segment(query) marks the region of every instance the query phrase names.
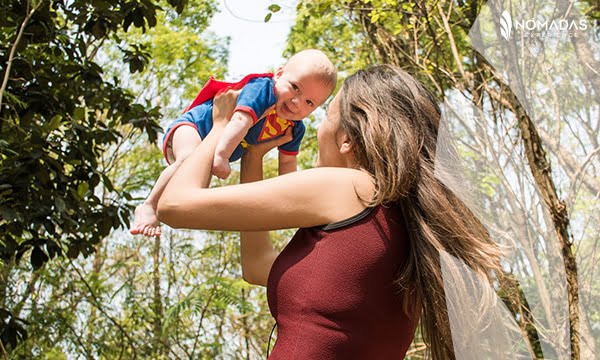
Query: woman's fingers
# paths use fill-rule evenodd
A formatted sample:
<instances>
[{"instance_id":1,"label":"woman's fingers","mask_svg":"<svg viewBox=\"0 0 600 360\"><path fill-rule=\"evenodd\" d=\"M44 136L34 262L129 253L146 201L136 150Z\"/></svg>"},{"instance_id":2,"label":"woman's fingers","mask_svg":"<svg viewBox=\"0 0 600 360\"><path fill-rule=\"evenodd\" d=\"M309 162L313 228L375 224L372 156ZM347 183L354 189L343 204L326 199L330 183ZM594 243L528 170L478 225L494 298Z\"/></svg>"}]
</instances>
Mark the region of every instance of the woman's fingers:
<instances>
[{"instance_id":1,"label":"woman's fingers","mask_svg":"<svg viewBox=\"0 0 600 360\"><path fill-rule=\"evenodd\" d=\"M263 142L257 144L251 145L248 147L247 151L261 155L261 156L267 153L272 149L287 143L293 139L292 133L292 129L290 126L282 136L269 141Z\"/></svg>"},{"instance_id":2,"label":"woman's fingers","mask_svg":"<svg viewBox=\"0 0 600 360\"><path fill-rule=\"evenodd\" d=\"M289 142L293 139L292 132L292 128L288 127L285 132L282 136L271 141L273 141L274 142L272 147L271 148L278 146L280 146Z\"/></svg>"},{"instance_id":3,"label":"woman's fingers","mask_svg":"<svg viewBox=\"0 0 600 360\"><path fill-rule=\"evenodd\" d=\"M277 140L281 140L281 143L277 146L282 145L293 140L292 129L292 127L288 127L285 132L283 136L279 139Z\"/></svg>"},{"instance_id":4,"label":"woman's fingers","mask_svg":"<svg viewBox=\"0 0 600 360\"><path fill-rule=\"evenodd\" d=\"M213 123L226 122L230 120L232 116L240 90L231 90L228 88L218 91L213 100Z\"/></svg>"}]
</instances>

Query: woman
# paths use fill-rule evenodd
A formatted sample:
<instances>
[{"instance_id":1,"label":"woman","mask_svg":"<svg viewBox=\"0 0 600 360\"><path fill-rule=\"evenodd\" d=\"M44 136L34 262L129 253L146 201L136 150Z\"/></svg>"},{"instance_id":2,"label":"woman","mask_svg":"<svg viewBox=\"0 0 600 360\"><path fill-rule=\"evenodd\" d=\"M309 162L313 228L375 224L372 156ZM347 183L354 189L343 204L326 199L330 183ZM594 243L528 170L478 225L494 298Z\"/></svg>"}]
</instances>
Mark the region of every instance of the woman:
<instances>
[{"instance_id":1,"label":"woman","mask_svg":"<svg viewBox=\"0 0 600 360\"><path fill-rule=\"evenodd\" d=\"M231 96L222 97L215 105L213 130L170 182L159 202L159 219L173 227L242 231L242 264L245 278L252 283L266 285L270 309L278 324L278 337L271 359L402 359L411 343L417 321L421 320L424 336L434 359L454 358L438 252L443 250L461 260L477 272L485 275L498 268L499 251L476 218L434 175L434 161L440 112L433 99L420 83L403 71L391 66L381 65L362 70L347 79L329 107L327 117L318 129L318 157L316 168L261 181L263 148L250 151L242 163L242 185L207 189L210 176L212 153L231 109ZM273 248L266 230L300 228L280 255Z\"/></svg>"}]
</instances>

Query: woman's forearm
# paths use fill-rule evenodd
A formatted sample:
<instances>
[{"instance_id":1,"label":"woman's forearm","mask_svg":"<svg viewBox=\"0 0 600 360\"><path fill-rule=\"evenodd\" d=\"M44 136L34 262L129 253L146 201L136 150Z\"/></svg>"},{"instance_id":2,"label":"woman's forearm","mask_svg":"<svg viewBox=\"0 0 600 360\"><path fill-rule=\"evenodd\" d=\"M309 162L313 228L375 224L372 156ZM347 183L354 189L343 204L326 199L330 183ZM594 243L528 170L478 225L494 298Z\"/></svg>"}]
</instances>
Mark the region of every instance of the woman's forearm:
<instances>
[{"instance_id":1,"label":"woman's forearm","mask_svg":"<svg viewBox=\"0 0 600 360\"><path fill-rule=\"evenodd\" d=\"M263 156L260 154L255 154L251 152L247 152L241 159L240 174L240 183L248 183L263 180Z\"/></svg>"},{"instance_id":2,"label":"woman's forearm","mask_svg":"<svg viewBox=\"0 0 600 360\"><path fill-rule=\"evenodd\" d=\"M280 153L279 155L278 162L278 174L281 175L297 171L297 158L295 155L289 156L291 155L284 155Z\"/></svg>"},{"instance_id":3,"label":"woman's forearm","mask_svg":"<svg viewBox=\"0 0 600 360\"><path fill-rule=\"evenodd\" d=\"M241 243L240 245L241 255L242 275L245 280L252 284L266 286L269 272L274 261L278 254L273 246L268 231L259 231L255 232L240 232ZM263 158L262 154L255 154L251 152L242 157L241 168L240 182L245 183L263 180L263 170L262 166Z\"/></svg>"},{"instance_id":4,"label":"woman's forearm","mask_svg":"<svg viewBox=\"0 0 600 360\"><path fill-rule=\"evenodd\" d=\"M157 210L158 217L161 222L171 225L176 221L179 215L178 209L182 203L186 201L189 193L192 189L207 188L210 182L213 157L219 138L224 130L224 124L215 124L210 132L201 143L183 163L169 181L159 200Z\"/></svg>"}]
</instances>

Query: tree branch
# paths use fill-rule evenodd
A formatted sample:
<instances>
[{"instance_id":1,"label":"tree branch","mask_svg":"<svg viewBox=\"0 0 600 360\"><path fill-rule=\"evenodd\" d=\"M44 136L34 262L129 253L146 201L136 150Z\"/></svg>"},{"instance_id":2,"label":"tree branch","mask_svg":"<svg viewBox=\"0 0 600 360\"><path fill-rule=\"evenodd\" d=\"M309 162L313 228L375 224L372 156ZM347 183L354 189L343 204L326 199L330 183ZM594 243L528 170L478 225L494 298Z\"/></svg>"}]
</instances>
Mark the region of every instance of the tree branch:
<instances>
[{"instance_id":1,"label":"tree branch","mask_svg":"<svg viewBox=\"0 0 600 360\"><path fill-rule=\"evenodd\" d=\"M79 270L69 258L69 262L87 289L93 301L91 303L119 329L122 335L124 335L129 341L133 354L133 358L137 358L137 355L135 346L135 342L126 331L120 323L119 323L103 309L100 305L100 303L91 287Z\"/></svg>"},{"instance_id":2,"label":"tree branch","mask_svg":"<svg viewBox=\"0 0 600 360\"><path fill-rule=\"evenodd\" d=\"M24 33L25 28L33 15L45 2L45 0L41 0L26 16L21 24L16 38L10 51L6 66L2 84L0 88L0 109L2 108L3 98L8 82L9 77L12 65L16 52L16 50L21 40ZM28 3L27 3L29 8L29 1Z\"/></svg>"}]
</instances>

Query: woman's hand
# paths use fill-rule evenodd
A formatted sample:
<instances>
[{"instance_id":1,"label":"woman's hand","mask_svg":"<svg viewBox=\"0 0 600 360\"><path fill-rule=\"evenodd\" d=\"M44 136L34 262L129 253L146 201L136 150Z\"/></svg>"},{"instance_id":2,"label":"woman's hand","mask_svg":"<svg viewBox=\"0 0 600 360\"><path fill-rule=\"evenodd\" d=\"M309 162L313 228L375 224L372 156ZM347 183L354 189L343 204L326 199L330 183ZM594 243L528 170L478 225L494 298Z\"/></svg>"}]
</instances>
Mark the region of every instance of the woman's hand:
<instances>
[{"instance_id":1,"label":"woman's hand","mask_svg":"<svg viewBox=\"0 0 600 360\"><path fill-rule=\"evenodd\" d=\"M290 126L281 137L261 143L250 145L247 147L245 156L262 159L270 150L276 147L280 146L289 142L293 139L292 133L292 129Z\"/></svg>"},{"instance_id":2,"label":"woman's hand","mask_svg":"<svg viewBox=\"0 0 600 360\"><path fill-rule=\"evenodd\" d=\"M233 114L236 103L240 90L225 89L224 91L216 94L213 101L213 113L212 111L213 126L220 125L224 127L231 118Z\"/></svg>"},{"instance_id":3,"label":"woman's hand","mask_svg":"<svg viewBox=\"0 0 600 360\"><path fill-rule=\"evenodd\" d=\"M291 128L288 128L284 134L284 135L278 138L257 144L250 145L246 148L246 152L243 156L241 162L241 174L240 183L247 183L262 180L263 178L263 159L264 155L274 148L282 145L292 140L292 135Z\"/></svg>"}]
</instances>

